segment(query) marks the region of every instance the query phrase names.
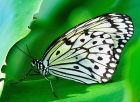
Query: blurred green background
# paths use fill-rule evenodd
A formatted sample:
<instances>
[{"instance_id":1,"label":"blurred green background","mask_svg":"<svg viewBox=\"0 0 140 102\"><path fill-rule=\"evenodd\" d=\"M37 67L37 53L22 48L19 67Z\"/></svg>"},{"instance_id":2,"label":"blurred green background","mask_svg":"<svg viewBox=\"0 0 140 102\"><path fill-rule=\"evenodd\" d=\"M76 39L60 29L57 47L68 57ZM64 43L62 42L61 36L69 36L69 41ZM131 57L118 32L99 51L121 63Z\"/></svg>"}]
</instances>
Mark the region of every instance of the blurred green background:
<instances>
[{"instance_id":1,"label":"blurred green background","mask_svg":"<svg viewBox=\"0 0 140 102\"><path fill-rule=\"evenodd\" d=\"M105 84L85 85L75 82L69 80L61 79L62 78L57 79L51 76L53 86L56 93L59 98L57 100L52 94L49 82L42 76L32 76L27 78L24 82L14 85L10 85L9 82L14 82L21 78L25 76L30 69L30 65L31 59L24 54L15 47L12 47L8 54L6 61L7 65L2 68L2 72L6 73L6 79L2 95L0 100L3 100L0 102L26 102L24 101L31 102L140 102L140 67L139 63L140 53L140 42L139 38L140 30L139 31L140 22L139 18L140 18L140 0L110 0L106 1L100 0L43 0L39 13L33 15L38 18L35 23L30 26L31 32L23 39L15 44L27 53L26 44L28 45L30 51L33 58L37 59L41 59L43 54L46 49L55 39L74 26L82 22L102 14L112 12L116 12L125 14L129 15L132 19L134 24L134 34L131 40L127 43L125 48L124 48L122 53L120 62L114 75L110 82Z\"/></svg>"}]
</instances>

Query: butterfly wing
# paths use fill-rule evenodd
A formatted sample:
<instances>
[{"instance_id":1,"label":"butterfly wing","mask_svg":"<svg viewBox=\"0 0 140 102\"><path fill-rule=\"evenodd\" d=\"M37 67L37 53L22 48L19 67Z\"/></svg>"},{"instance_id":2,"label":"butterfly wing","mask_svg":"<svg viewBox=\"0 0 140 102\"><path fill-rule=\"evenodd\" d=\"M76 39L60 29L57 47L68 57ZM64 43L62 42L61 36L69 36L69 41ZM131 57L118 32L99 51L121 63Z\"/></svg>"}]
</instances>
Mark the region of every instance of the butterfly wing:
<instances>
[{"instance_id":1,"label":"butterfly wing","mask_svg":"<svg viewBox=\"0 0 140 102\"><path fill-rule=\"evenodd\" d=\"M118 63L122 49L127 41L129 40L133 33L133 26L131 20L128 16L114 13L110 13L112 14L105 14L95 18L87 21L75 27L67 32L61 36L51 44L52 45L48 48L43 57L43 62L46 67L49 67L49 73L56 76L61 77L79 82L88 84L95 83L99 83L108 81L112 76L116 68L116 64Z\"/></svg>"},{"instance_id":2,"label":"butterfly wing","mask_svg":"<svg viewBox=\"0 0 140 102\"><path fill-rule=\"evenodd\" d=\"M133 26L131 18L129 16L120 14L113 13L111 14L106 14L99 19L106 19L102 24L100 21L100 24L92 29L90 29L90 31L94 30L95 31L102 31L107 33L110 34L112 39L113 39L114 43L114 45L113 54L117 63L119 62L121 51L122 53L122 50L126 43L131 37L133 33Z\"/></svg>"},{"instance_id":3,"label":"butterfly wing","mask_svg":"<svg viewBox=\"0 0 140 102\"><path fill-rule=\"evenodd\" d=\"M112 52L114 44L113 40L112 40L110 35L103 32L99 32L94 31L94 32L88 35L84 34L86 33L80 34L73 36L66 41L68 41L72 42L73 40L73 43L68 44L65 42L50 56L49 61L49 73L56 76L61 77L79 82L88 84L105 82L109 80L113 73L116 67L116 65L113 56L113 52ZM93 35L95 35L93 40ZM100 38L100 42L99 40Z\"/></svg>"}]
</instances>

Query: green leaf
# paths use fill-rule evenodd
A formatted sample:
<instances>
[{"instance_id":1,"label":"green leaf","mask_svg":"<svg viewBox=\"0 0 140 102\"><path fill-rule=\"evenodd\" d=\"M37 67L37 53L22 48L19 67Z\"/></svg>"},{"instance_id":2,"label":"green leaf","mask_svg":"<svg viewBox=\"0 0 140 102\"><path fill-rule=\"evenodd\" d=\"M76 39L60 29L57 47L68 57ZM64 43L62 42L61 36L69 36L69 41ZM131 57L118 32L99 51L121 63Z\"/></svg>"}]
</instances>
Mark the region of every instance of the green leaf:
<instances>
[{"instance_id":1,"label":"green leaf","mask_svg":"<svg viewBox=\"0 0 140 102\"><path fill-rule=\"evenodd\" d=\"M113 99L113 102L122 102L123 99L124 89L123 87L124 81L114 82L112 82L104 84L86 85L75 82L72 81L59 78L58 80L52 78L52 82L55 92L58 97L59 98L55 98L52 93L49 82L45 79L32 81L26 81L19 84L13 85L12 86L8 84L4 87L4 91L2 95L1 100L4 100L10 102L16 102L20 101L21 102L25 102L26 100L29 102L44 102L42 101L51 102L72 102L70 101L79 102L104 102L104 100L107 102L112 102ZM9 99L11 100L7 100L7 96Z\"/></svg>"},{"instance_id":2,"label":"green leaf","mask_svg":"<svg viewBox=\"0 0 140 102\"><path fill-rule=\"evenodd\" d=\"M0 58L0 68L4 65L4 62L6 65L5 58L6 60L6 56L11 47L18 41L26 36L31 30L27 27L31 25L30 24L33 18L33 15L38 12L40 5L42 1L43 0L35 0L37 1L29 0L19 0L21 1L13 0L8 1L4 0L1 0L0 3L0 15L1 13L0 20L0 43L1 41L0 48L0 53L1 51ZM0 96L2 92L2 86L3 88L4 81L1 81L0 84ZM2 72L1 74L1 69L0 72L0 78L4 78L5 76Z\"/></svg>"},{"instance_id":3,"label":"green leaf","mask_svg":"<svg viewBox=\"0 0 140 102\"><path fill-rule=\"evenodd\" d=\"M58 96L57 100L53 95L49 83L43 76L35 76L29 77L24 81L18 84L14 85L9 85L10 82L15 82L19 79L23 78L27 73L30 69L30 58L16 48L13 47L8 54L7 61L7 66L4 66L2 71L6 73L7 80L13 79L15 80L8 81L5 85L1 100L4 101L12 102L12 101L17 102L25 102L26 100L29 102L37 101L60 102L69 102L73 101L78 102L105 102L103 101L110 102L139 102L140 100L139 91L140 93L140 83L139 78L140 76L139 71L140 73L139 63L140 53L139 55L140 49L139 45L140 43L139 36L140 32L139 27L140 22L139 20L140 16L139 12L140 4L139 0L110 0L106 1L98 0L87 0L89 1L82 0L78 0L74 1L70 0L55 0L47 1L49 0L44 0L41 6L40 12L35 16L38 18L34 27L29 35L16 44L20 48L27 53L26 44L28 45L30 51L33 58L37 59L41 59L43 54L46 49L55 39L61 35L66 31L76 25L84 21L104 13L112 12L116 12L126 14L130 16L133 20L135 33L131 39L126 45L122 52L120 62L114 75L110 82L105 84L101 84L85 85L68 80L62 79L61 78L57 80L53 77L51 77L52 82L55 92Z\"/></svg>"}]
</instances>

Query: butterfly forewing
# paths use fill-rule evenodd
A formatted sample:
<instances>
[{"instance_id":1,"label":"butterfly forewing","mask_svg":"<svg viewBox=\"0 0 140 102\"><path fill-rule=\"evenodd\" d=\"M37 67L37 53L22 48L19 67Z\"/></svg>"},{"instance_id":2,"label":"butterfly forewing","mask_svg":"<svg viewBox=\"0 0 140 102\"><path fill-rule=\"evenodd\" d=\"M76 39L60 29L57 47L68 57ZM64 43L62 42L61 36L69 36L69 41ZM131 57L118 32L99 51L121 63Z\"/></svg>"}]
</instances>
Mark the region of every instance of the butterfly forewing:
<instances>
[{"instance_id":1,"label":"butterfly forewing","mask_svg":"<svg viewBox=\"0 0 140 102\"><path fill-rule=\"evenodd\" d=\"M117 64L119 61L122 50L126 43L131 37L133 33L133 27L131 19L127 16L121 14L111 13L109 14L105 14L89 20L83 23L76 26L61 36L51 44L52 45L48 48L43 57L43 62L46 67L49 68L49 73L55 76L56 76L76 81L82 83L88 84L97 83L107 82L112 76L116 68ZM48 61L47 65L46 61Z\"/></svg>"}]
</instances>

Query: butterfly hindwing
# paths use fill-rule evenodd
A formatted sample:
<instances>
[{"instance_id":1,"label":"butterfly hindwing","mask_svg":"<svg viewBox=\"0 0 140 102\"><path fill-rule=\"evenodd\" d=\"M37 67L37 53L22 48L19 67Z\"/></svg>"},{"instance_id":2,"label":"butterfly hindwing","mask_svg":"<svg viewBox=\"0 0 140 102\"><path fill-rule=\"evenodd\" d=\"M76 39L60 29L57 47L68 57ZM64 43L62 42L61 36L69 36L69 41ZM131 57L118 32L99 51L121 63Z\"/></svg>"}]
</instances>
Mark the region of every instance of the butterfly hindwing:
<instances>
[{"instance_id":1,"label":"butterfly hindwing","mask_svg":"<svg viewBox=\"0 0 140 102\"><path fill-rule=\"evenodd\" d=\"M117 64L119 61L122 50L126 43L131 37L133 33L133 27L131 19L127 16L121 14L112 13L108 14L105 14L89 20L76 26L61 36L51 44L51 45L47 50L43 56L43 62L46 67L49 68L49 73L55 76L56 76L68 79L87 84L106 82L111 78L116 68Z\"/></svg>"}]
</instances>

